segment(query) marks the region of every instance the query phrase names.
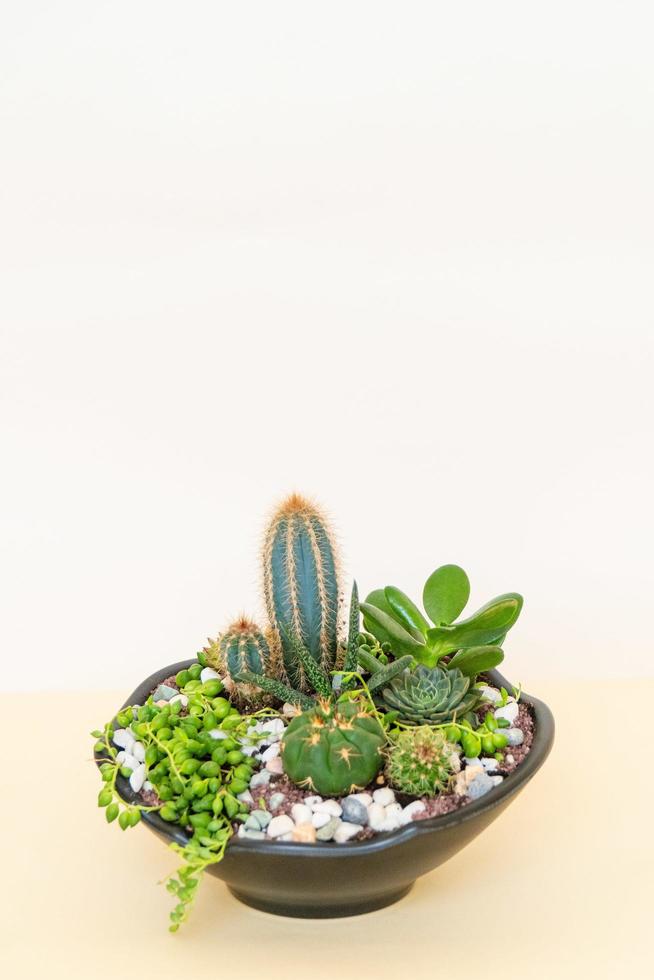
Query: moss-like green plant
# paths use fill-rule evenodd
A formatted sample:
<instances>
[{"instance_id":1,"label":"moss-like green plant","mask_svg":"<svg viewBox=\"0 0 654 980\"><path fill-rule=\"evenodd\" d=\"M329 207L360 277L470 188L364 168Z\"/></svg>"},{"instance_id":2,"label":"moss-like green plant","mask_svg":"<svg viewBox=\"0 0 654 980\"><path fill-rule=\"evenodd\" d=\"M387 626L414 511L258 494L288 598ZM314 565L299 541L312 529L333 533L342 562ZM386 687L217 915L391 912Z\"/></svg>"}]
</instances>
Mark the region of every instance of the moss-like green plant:
<instances>
[{"instance_id":1,"label":"moss-like green plant","mask_svg":"<svg viewBox=\"0 0 654 980\"><path fill-rule=\"evenodd\" d=\"M386 767L386 776L391 785L402 792L419 796L434 796L447 788L453 772L458 770L460 765L455 746L448 741L443 733L427 726L399 732L395 737L392 745L388 752Z\"/></svg>"},{"instance_id":2,"label":"moss-like green plant","mask_svg":"<svg viewBox=\"0 0 654 980\"><path fill-rule=\"evenodd\" d=\"M468 577L463 569L455 565L444 565L435 570L424 585L423 602L431 623L409 597L393 586L373 591L361 605L365 628L381 642L389 643L394 653L399 656L411 654L417 662L434 667L443 656L457 653L448 665L471 677L499 665L504 655L501 646L509 629L516 623L524 601L518 593L509 593L496 597L467 619L455 621L467 604L470 588Z\"/></svg>"},{"instance_id":3,"label":"moss-like green plant","mask_svg":"<svg viewBox=\"0 0 654 980\"><path fill-rule=\"evenodd\" d=\"M369 784L382 767L385 735L377 719L350 701L336 705L327 701L319 701L313 709L294 718L287 728L282 741L282 755L285 772L296 785L309 788L325 796L336 796L362 789Z\"/></svg>"}]
</instances>

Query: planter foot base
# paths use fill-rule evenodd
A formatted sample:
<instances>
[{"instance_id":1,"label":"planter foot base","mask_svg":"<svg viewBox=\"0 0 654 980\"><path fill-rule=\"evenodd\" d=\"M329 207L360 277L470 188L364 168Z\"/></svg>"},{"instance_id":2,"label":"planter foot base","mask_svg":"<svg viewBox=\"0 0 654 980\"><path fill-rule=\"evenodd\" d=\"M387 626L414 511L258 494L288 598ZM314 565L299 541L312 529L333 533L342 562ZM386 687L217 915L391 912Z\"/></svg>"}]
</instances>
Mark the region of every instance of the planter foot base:
<instances>
[{"instance_id":1,"label":"planter foot base","mask_svg":"<svg viewBox=\"0 0 654 980\"><path fill-rule=\"evenodd\" d=\"M236 899L253 908L275 915L305 918L332 918L353 916L368 913L385 907L398 901L407 895L413 887L412 883L402 888L379 895L371 896L364 900L353 902L344 901L337 904L304 904L300 902L286 903L282 900L269 900L230 888L228 889Z\"/></svg>"}]
</instances>

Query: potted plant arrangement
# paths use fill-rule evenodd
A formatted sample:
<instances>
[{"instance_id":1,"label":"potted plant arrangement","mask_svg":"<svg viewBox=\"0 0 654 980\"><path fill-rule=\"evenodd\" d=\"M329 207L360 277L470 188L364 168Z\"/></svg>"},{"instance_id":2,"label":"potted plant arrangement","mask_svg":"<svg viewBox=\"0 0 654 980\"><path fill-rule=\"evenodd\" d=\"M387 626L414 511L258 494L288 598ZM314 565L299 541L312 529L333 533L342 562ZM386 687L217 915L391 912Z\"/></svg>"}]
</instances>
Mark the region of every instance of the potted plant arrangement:
<instances>
[{"instance_id":1,"label":"potted plant arrangement","mask_svg":"<svg viewBox=\"0 0 654 980\"><path fill-rule=\"evenodd\" d=\"M321 917L357 914L387 905L406 894L417 876L439 865L477 835L512 799L545 760L553 740L553 718L545 705L513 688L495 670L504 658L503 645L523 606L520 594L503 594L461 619L471 591L466 573L456 565L441 565L426 579L422 609L394 585L373 590L360 605L355 583L346 609L336 548L328 522L313 504L294 494L276 510L267 529L262 549L263 591L268 622L261 626L241 616L194 658L158 670L136 689L112 721L92 733L102 785L97 801L108 821L128 830L142 820L180 854L181 868L166 883L175 900L169 929L176 931L190 912L204 870L222 877L236 896L252 906L280 914Z\"/></svg>"}]
</instances>

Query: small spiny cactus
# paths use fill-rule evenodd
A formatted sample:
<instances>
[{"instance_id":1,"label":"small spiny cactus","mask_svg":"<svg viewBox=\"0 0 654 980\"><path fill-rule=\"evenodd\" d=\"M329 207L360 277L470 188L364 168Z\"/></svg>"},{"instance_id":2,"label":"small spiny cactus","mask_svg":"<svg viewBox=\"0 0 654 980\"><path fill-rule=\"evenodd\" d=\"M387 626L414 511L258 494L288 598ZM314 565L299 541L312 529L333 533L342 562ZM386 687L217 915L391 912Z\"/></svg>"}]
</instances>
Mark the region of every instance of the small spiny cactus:
<instances>
[{"instance_id":1,"label":"small spiny cactus","mask_svg":"<svg viewBox=\"0 0 654 980\"><path fill-rule=\"evenodd\" d=\"M207 663L231 680L232 692L250 700L256 699L256 689L249 684L240 682L241 675L249 672L260 674L268 673L273 669L274 655L266 636L253 621L242 616L235 621L214 641L210 641L210 645L204 651Z\"/></svg>"},{"instance_id":2,"label":"small spiny cactus","mask_svg":"<svg viewBox=\"0 0 654 980\"><path fill-rule=\"evenodd\" d=\"M337 705L321 700L314 708L294 718L285 731L282 742L282 756L284 769L289 778L299 786L306 787L325 796L337 796L365 788L379 772L383 763L384 732L377 719L363 711L352 702L344 702Z\"/></svg>"},{"instance_id":3,"label":"small spiny cactus","mask_svg":"<svg viewBox=\"0 0 654 980\"><path fill-rule=\"evenodd\" d=\"M332 533L325 519L313 505L301 496L294 494L287 498L275 512L266 531L263 550L263 589L266 608L276 645L281 649L286 678L292 686L303 692L311 690L312 685L304 664L298 656L298 646L304 648L326 675L338 664L338 617L339 595L338 565Z\"/></svg>"},{"instance_id":4,"label":"small spiny cactus","mask_svg":"<svg viewBox=\"0 0 654 980\"><path fill-rule=\"evenodd\" d=\"M402 792L418 796L433 796L447 788L453 773L459 771L460 763L455 746L448 742L444 734L427 726L400 732L389 751L385 772L389 783Z\"/></svg>"}]
</instances>

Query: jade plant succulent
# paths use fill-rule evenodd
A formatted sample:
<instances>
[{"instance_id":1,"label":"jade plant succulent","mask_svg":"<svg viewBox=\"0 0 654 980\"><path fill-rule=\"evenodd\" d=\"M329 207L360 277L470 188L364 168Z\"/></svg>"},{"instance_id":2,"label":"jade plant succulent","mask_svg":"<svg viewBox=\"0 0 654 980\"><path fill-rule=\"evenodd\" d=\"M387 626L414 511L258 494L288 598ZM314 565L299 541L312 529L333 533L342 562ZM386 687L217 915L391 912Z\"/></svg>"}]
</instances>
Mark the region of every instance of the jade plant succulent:
<instances>
[{"instance_id":1,"label":"jade plant succulent","mask_svg":"<svg viewBox=\"0 0 654 980\"><path fill-rule=\"evenodd\" d=\"M321 700L313 710L304 712L293 719L287 728L282 741L282 756L285 771L291 780L301 787L306 787L325 796L336 796L365 788L377 774L383 765L384 732L378 720L354 704L346 702L338 705Z\"/></svg>"},{"instance_id":2,"label":"jade plant succulent","mask_svg":"<svg viewBox=\"0 0 654 980\"><path fill-rule=\"evenodd\" d=\"M420 664L414 671L406 670L392 680L381 692L379 703L390 711L396 711L400 720L408 724L423 725L439 725L466 718L482 703L483 697L479 690L471 686L471 681L456 668L448 669L438 666L430 669Z\"/></svg>"},{"instance_id":3,"label":"jade plant succulent","mask_svg":"<svg viewBox=\"0 0 654 980\"><path fill-rule=\"evenodd\" d=\"M419 796L433 796L447 788L453 773L458 772L460 768L460 762L455 745L449 742L443 732L425 726L409 730L401 731L395 738L389 751L385 771L389 783L402 792Z\"/></svg>"},{"instance_id":4,"label":"jade plant succulent","mask_svg":"<svg viewBox=\"0 0 654 980\"><path fill-rule=\"evenodd\" d=\"M361 607L365 627L378 641L389 643L395 655L411 655L420 663L433 668L445 655L456 654L446 665L470 676L497 666L503 659L502 644L507 633L517 620L523 604L523 598L517 593L506 593L490 601L467 619L455 621L465 608L470 594L470 584L466 572L457 565L442 565L431 574L423 588L423 604L431 623L412 600L395 586L389 586L371 592Z\"/></svg>"}]
</instances>

